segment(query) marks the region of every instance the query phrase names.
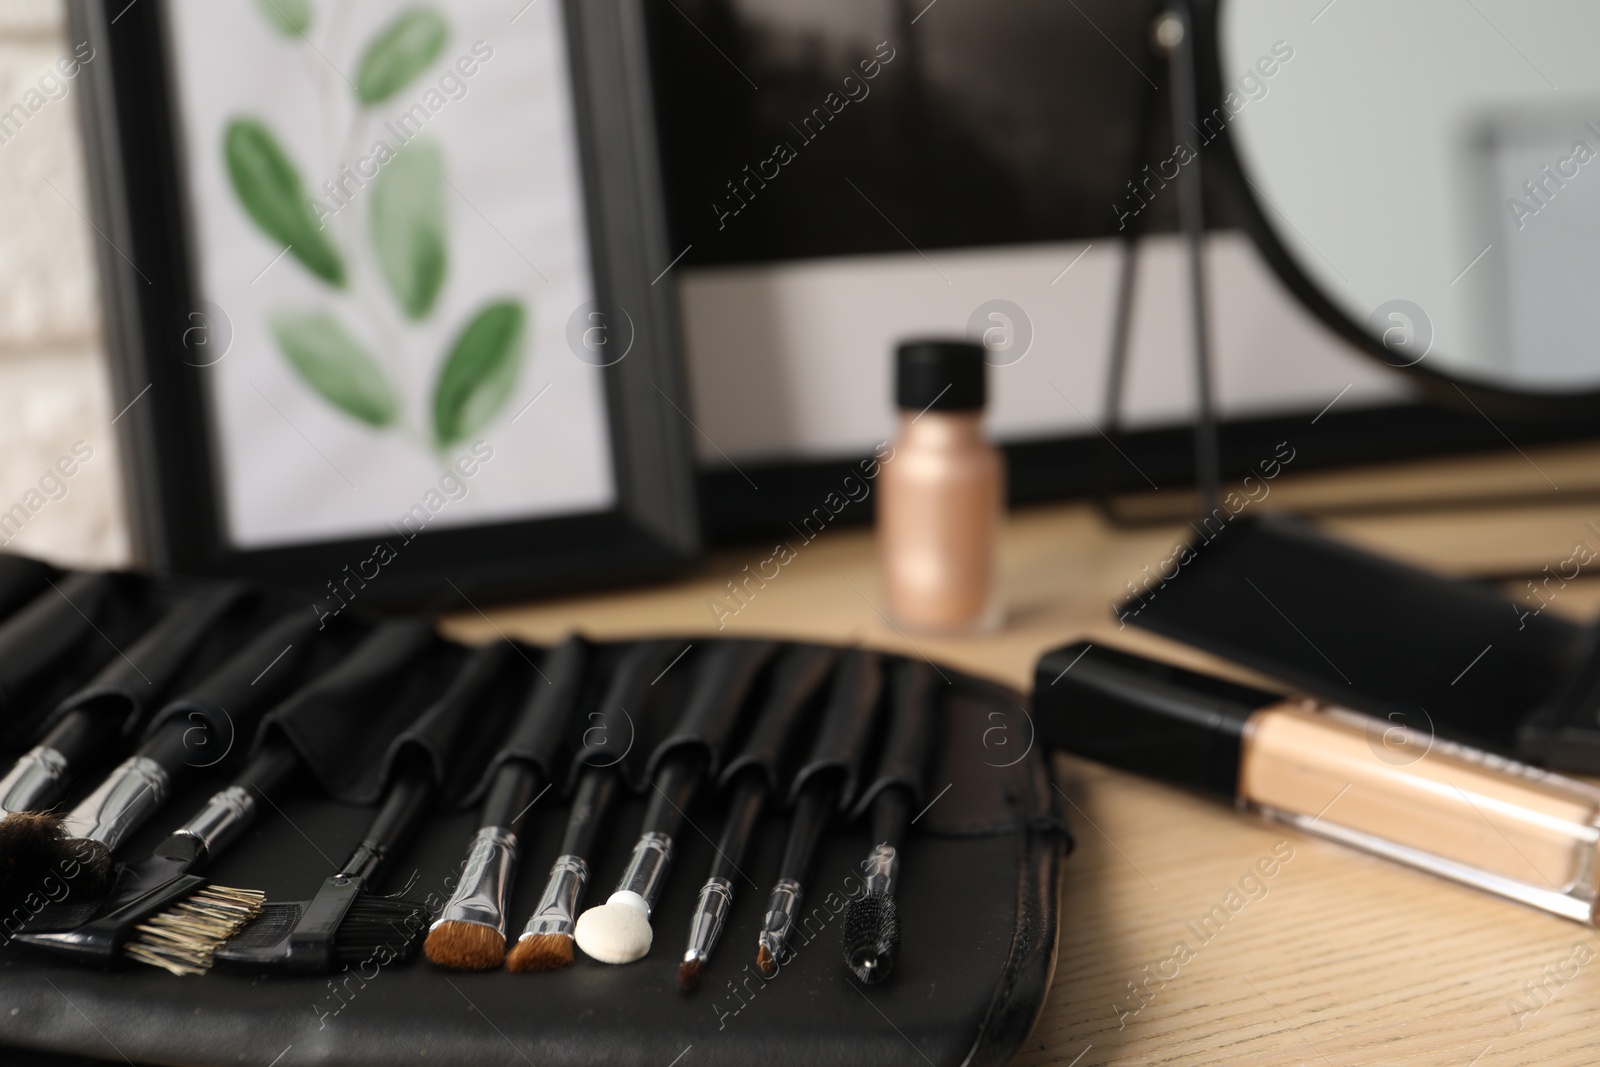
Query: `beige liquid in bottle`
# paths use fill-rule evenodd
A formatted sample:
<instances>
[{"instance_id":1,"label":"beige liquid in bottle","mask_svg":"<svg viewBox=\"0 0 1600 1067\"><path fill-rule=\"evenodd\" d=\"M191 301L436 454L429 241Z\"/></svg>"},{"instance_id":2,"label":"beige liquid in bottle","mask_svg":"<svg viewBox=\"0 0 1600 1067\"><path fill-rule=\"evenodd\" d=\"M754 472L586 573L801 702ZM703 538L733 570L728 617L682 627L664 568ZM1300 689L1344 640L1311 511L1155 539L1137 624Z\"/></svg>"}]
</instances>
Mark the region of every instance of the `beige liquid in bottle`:
<instances>
[{"instance_id":1,"label":"beige liquid in bottle","mask_svg":"<svg viewBox=\"0 0 1600 1067\"><path fill-rule=\"evenodd\" d=\"M901 411L900 433L879 478L878 535L891 616L898 625L920 632L959 633L997 628L1003 611L997 594L996 561L1004 485L1004 459L983 434L984 348L962 341L908 343L897 352L897 401Z\"/></svg>"}]
</instances>

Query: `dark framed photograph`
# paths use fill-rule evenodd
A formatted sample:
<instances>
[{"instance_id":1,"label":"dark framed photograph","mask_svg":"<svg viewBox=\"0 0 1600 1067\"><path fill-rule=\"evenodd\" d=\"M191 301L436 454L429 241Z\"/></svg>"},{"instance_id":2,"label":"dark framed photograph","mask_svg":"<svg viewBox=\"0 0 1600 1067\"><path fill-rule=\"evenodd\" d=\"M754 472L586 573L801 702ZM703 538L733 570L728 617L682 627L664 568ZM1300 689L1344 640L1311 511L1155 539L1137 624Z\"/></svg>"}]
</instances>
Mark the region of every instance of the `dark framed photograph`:
<instances>
[{"instance_id":1,"label":"dark framed photograph","mask_svg":"<svg viewBox=\"0 0 1600 1067\"><path fill-rule=\"evenodd\" d=\"M666 239L641 12L636 0L575 3L402 3L395 0L167 0L130 5L82 0L72 6L78 29L108 61L97 65L84 105L132 530L143 561L176 572L245 576L313 591L320 612L350 606L456 606L635 579L691 560L698 547L685 399L671 284L658 284L676 256Z\"/></svg>"}]
</instances>

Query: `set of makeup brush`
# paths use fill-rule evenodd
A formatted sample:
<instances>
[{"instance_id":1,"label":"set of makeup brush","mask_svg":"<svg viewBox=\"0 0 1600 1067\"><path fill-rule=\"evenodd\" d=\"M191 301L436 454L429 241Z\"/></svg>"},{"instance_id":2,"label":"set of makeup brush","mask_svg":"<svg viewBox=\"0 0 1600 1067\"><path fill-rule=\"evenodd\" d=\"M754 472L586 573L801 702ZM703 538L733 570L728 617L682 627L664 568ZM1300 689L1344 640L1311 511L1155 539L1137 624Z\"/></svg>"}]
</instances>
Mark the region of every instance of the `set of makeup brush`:
<instances>
[{"instance_id":1,"label":"set of makeup brush","mask_svg":"<svg viewBox=\"0 0 1600 1067\"><path fill-rule=\"evenodd\" d=\"M735 877L768 813L788 810L788 835L752 951L765 974L786 963L818 849L832 824L870 817L874 846L861 863L861 889L845 906L844 962L862 983L878 983L892 971L901 934L895 901L902 853L936 734L939 698L930 667L866 652L770 642L652 640L605 646L574 637L547 652L503 642L470 650L439 639L426 619L324 625L310 612L287 613L249 588L229 585L156 598L96 588L105 575L23 595L32 578L2 560L0 580L0 738L24 725L37 739L0 782L0 921L15 940L95 966L131 961L189 976L222 966L317 974L360 963L405 961L420 945L437 966L522 973L565 969L581 954L604 964L630 963L650 953L670 866L692 813L710 810L722 819L710 868L687 923L678 979L686 991L699 983L735 905ZM371 822L343 864L299 901L271 901L264 892L212 884L205 868L239 842L273 796L298 790L373 807ZM480 810L455 891L437 914L424 903L378 890L429 815L474 804ZM511 942L508 908L533 821L555 805L538 801L550 790L569 801L565 828L536 908ZM646 798L643 823L613 892L585 909L590 872L604 860L619 806L629 793ZM128 844L179 793L230 767L237 773L144 855L128 856ZM107 636L113 613L125 646Z\"/></svg>"}]
</instances>

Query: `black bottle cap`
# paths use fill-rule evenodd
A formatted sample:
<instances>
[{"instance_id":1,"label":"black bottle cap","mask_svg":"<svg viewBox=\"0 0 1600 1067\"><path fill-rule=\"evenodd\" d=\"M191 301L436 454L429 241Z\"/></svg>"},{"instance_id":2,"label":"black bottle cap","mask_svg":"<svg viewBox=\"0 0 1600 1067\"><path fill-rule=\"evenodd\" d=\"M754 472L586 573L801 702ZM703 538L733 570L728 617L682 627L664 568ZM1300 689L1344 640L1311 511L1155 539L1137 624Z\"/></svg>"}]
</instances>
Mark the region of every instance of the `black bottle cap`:
<instances>
[{"instance_id":1,"label":"black bottle cap","mask_svg":"<svg viewBox=\"0 0 1600 1067\"><path fill-rule=\"evenodd\" d=\"M984 408L986 402L986 349L980 344L965 340L926 339L904 342L898 346L896 356L896 404L902 410L970 411Z\"/></svg>"},{"instance_id":2,"label":"black bottle cap","mask_svg":"<svg viewBox=\"0 0 1600 1067\"><path fill-rule=\"evenodd\" d=\"M1233 800L1237 792L1241 743L1245 722L1255 710L1283 701L1284 697L1106 647L1081 642L1045 653L1037 666L1033 701L1039 734L1047 744L1131 772Z\"/></svg>"}]
</instances>

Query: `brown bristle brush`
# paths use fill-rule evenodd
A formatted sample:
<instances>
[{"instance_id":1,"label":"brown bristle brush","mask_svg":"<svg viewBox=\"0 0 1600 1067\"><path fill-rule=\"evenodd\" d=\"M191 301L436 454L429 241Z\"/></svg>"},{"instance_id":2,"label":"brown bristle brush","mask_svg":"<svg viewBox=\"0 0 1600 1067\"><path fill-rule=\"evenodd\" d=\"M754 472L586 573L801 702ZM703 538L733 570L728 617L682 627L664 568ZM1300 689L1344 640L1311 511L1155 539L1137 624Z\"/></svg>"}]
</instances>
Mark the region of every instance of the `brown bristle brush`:
<instances>
[{"instance_id":1,"label":"brown bristle brush","mask_svg":"<svg viewBox=\"0 0 1600 1067\"><path fill-rule=\"evenodd\" d=\"M561 969L571 965L574 958L574 926L590 870L587 862L618 785L618 774L613 768L599 767L584 770L572 805L559 856L552 867L542 897L513 949L506 955L505 966L512 973Z\"/></svg>"},{"instance_id":2,"label":"brown bristle brush","mask_svg":"<svg viewBox=\"0 0 1600 1067\"><path fill-rule=\"evenodd\" d=\"M580 693L588 654L587 643L575 636L547 656L543 673L533 678L522 711L498 757L482 809L479 828L472 841L459 885L432 925L424 944L424 953L434 964L458 970L484 970L498 967L506 960L507 904L513 885L524 818L549 784L549 757L559 742Z\"/></svg>"}]
</instances>

